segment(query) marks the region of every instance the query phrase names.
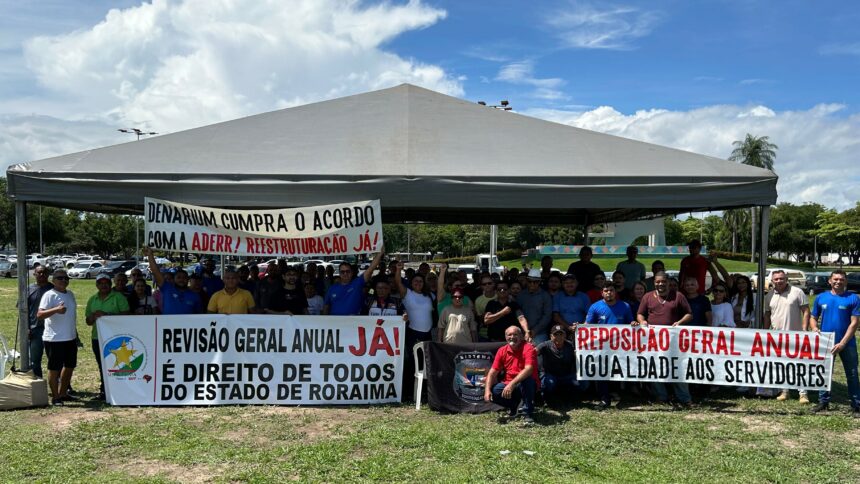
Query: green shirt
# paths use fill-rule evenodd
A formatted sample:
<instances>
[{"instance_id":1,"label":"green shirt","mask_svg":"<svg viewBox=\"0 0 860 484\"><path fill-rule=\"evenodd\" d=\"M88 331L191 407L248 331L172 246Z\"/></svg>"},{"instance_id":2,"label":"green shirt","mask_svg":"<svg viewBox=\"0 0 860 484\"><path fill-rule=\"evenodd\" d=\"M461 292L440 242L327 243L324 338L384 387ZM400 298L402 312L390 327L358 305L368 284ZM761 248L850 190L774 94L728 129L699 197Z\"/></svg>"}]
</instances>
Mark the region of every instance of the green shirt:
<instances>
[{"instance_id":1,"label":"green shirt","mask_svg":"<svg viewBox=\"0 0 860 484\"><path fill-rule=\"evenodd\" d=\"M115 291L111 291L106 298L101 299L98 293L95 294L88 300L85 313L87 317L91 316L94 312L99 311L114 315L130 311L128 301L124 295ZM98 339L97 324L93 323L91 334L92 339Z\"/></svg>"}]
</instances>

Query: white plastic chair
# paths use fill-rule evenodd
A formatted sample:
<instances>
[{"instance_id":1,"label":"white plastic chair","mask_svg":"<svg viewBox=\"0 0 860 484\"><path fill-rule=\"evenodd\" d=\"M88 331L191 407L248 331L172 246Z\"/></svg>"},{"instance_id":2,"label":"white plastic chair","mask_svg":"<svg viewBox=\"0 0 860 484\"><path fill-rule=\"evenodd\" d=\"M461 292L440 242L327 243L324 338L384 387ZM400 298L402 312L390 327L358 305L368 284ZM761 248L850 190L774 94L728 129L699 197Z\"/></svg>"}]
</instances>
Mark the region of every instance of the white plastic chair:
<instances>
[{"instance_id":1,"label":"white plastic chair","mask_svg":"<svg viewBox=\"0 0 860 484\"><path fill-rule=\"evenodd\" d=\"M6 367L7 362L14 362L14 356L8 348L7 343L4 337L0 334L0 381L5 377Z\"/></svg>"},{"instance_id":2,"label":"white plastic chair","mask_svg":"<svg viewBox=\"0 0 860 484\"><path fill-rule=\"evenodd\" d=\"M415 409L420 411L422 393L424 380L426 379L425 372L425 364L423 342L418 342L413 347L413 355L415 368L414 379L415 377L414 392L415 390L414 397L416 404Z\"/></svg>"}]
</instances>

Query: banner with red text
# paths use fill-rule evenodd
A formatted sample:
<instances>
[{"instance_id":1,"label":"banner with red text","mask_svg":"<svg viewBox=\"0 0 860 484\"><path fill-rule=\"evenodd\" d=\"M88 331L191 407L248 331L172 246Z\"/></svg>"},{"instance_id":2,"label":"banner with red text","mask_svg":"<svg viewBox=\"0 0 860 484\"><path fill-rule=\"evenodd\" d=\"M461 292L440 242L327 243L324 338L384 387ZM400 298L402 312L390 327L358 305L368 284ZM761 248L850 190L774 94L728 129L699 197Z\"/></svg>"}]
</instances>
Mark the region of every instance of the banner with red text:
<instances>
[{"instance_id":1,"label":"banner with red text","mask_svg":"<svg viewBox=\"0 0 860 484\"><path fill-rule=\"evenodd\" d=\"M152 249L165 251L264 257L286 257L351 255L377 252L383 243L381 209L379 200L290 209L258 210L230 210L190 205L146 197L145 202L145 242Z\"/></svg>"},{"instance_id":2,"label":"banner with red text","mask_svg":"<svg viewBox=\"0 0 860 484\"><path fill-rule=\"evenodd\" d=\"M105 316L97 320L107 402L116 405L205 405L228 404L343 405L400 402L405 322L399 317L335 316L211 315L161 315L157 316Z\"/></svg>"},{"instance_id":3,"label":"banner with red text","mask_svg":"<svg viewBox=\"0 0 860 484\"><path fill-rule=\"evenodd\" d=\"M724 328L609 325L579 325L576 331L577 367L578 378L586 380L677 382L752 387L821 390L830 390L834 357L830 352L833 345L834 333L825 333Z\"/></svg>"}]
</instances>

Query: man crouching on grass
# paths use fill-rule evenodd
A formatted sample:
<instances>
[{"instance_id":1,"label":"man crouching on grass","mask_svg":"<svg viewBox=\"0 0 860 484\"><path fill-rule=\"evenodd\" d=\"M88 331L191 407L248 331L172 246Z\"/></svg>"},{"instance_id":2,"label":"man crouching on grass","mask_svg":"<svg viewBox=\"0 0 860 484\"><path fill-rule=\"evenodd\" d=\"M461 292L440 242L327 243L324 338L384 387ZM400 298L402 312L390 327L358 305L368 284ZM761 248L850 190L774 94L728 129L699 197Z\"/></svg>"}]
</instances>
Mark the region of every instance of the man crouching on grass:
<instances>
[{"instance_id":1,"label":"man crouching on grass","mask_svg":"<svg viewBox=\"0 0 860 484\"><path fill-rule=\"evenodd\" d=\"M487 375L484 398L508 409L509 413L508 418L517 417L518 407L523 415L524 424L529 425L534 424L533 415L535 394L539 386L537 353L533 345L525 343L524 336L521 328L516 326L509 326L505 332L506 345L502 347L497 351L492 367ZM502 382L497 382L500 372L505 372Z\"/></svg>"}]
</instances>

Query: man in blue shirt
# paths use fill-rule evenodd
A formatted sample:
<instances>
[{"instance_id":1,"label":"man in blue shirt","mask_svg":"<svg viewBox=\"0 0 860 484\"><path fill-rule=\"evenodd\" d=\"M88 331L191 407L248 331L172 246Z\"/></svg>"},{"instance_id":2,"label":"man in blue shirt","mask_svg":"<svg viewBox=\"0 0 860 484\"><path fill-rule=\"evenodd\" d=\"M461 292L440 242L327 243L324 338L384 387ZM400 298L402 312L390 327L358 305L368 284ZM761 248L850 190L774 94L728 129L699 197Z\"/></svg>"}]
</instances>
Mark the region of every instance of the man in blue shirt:
<instances>
[{"instance_id":1,"label":"man in blue shirt","mask_svg":"<svg viewBox=\"0 0 860 484\"><path fill-rule=\"evenodd\" d=\"M832 272L829 280L832 290L821 294L816 297L811 313L810 324L812 330L835 333L834 344L831 352L840 357L846 376L849 397L851 402L853 417L860 418L860 381L858 381L858 356L855 333L860 323L860 297L856 294L846 292L846 273L840 269ZM816 413L828 409L831 398L830 391L819 391L819 404L811 411Z\"/></svg>"},{"instance_id":2,"label":"man in blue shirt","mask_svg":"<svg viewBox=\"0 0 860 484\"><path fill-rule=\"evenodd\" d=\"M568 326L583 323L591 301L585 293L577 291L578 286L578 282L574 274L568 274L563 277L562 291L553 301L553 319L555 323Z\"/></svg>"},{"instance_id":3,"label":"man in blue shirt","mask_svg":"<svg viewBox=\"0 0 860 484\"><path fill-rule=\"evenodd\" d=\"M596 302L590 307L584 321L589 324L631 324L634 320L630 307L626 302L622 301L617 298L617 290L612 282L606 282L602 292L603 299Z\"/></svg>"},{"instance_id":4,"label":"man in blue shirt","mask_svg":"<svg viewBox=\"0 0 860 484\"><path fill-rule=\"evenodd\" d=\"M617 298L617 290L613 282L607 281L602 291L602 299L594 303L589 309L584 322L591 324L630 324L635 320L629 306L626 302L622 301ZM598 410L604 410L611 407L611 400L609 382L604 380L596 382L596 387L599 395L600 401L598 405Z\"/></svg>"},{"instance_id":5,"label":"man in blue shirt","mask_svg":"<svg viewBox=\"0 0 860 484\"><path fill-rule=\"evenodd\" d=\"M174 282L167 281L161 271L155 270L152 274L154 281L158 287L162 295L162 314L168 315L175 314L197 314L202 313L204 309L199 295L188 288L189 277L187 272L183 270L179 270L174 276ZM144 253L149 259L150 267L157 267L152 249L148 248L144 248Z\"/></svg>"},{"instance_id":6,"label":"man in blue shirt","mask_svg":"<svg viewBox=\"0 0 860 484\"><path fill-rule=\"evenodd\" d=\"M346 262L340 264L340 284L334 284L326 291L323 310L323 315L359 315L364 305L365 299L364 287L380 263L384 252L384 245L370 265L360 277L353 278L353 266Z\"/></svg>"}]
</instances>

